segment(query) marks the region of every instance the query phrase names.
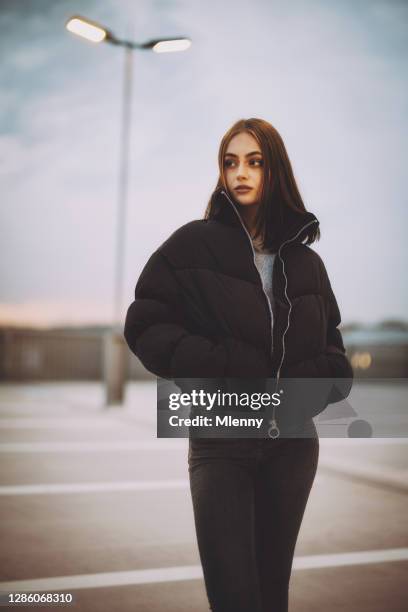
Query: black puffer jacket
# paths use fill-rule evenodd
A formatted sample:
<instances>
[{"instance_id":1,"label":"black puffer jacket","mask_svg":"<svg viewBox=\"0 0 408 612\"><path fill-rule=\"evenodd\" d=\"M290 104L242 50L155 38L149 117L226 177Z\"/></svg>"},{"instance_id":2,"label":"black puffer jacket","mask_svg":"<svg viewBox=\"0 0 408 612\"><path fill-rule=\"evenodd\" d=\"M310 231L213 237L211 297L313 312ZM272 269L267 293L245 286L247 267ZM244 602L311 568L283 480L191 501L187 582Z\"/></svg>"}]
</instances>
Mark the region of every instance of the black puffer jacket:
<instances>
[{"instance_id":1,"label":"black puffer jacket","mask_svg":"<svg viewBox=\"0 0 408 612\"><path fill-rule=\"evenodd\" d=\"M254 259L252 241L235 205L224 190L213 193L217 203L212 218L192 221L179 228L152 254L141 273L135 289L135 299L128 309L124 332L129 347L149 371L162 378L221 378L226 377L263 378L276 377L310 378L353 378L339 329L340 313L323 261L317 253L303 243L306 228L319 222L312 213L292 212L286 235L282 238L273 269L273 287L274 301L272 313ZM348 395L351 381L342 395ZM341 399L333 396L330 401Z\"/></svg>"}]
</instances>

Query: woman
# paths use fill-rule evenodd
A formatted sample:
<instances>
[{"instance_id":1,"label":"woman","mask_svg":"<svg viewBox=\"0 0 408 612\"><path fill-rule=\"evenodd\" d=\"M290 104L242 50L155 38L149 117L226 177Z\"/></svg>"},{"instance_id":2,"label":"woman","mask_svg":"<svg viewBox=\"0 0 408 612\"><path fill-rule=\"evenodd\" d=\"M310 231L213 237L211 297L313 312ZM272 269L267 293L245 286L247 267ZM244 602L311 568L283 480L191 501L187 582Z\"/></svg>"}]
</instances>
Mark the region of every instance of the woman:
<instances>
[{"instance_id":1,"label":"woman","mask_svg":"<svg viewBox=\"0 0 408 612\"><path fill-rule=\"evenodd\" d=\"M311 408L298 405L296 439L283 435L286 412L272 416L269 435L261 439L220 439L190 438L188 459L191 490L198 545L210 607L215 612L285 612L288 608L288 589L296 541L317 466L319 450L318 436L311 417L327 405L348 395L353 375L338 328L340 313L322 259L308 246L320 237L319 222L314 215L306 210L298 190L282 138L274 127L264 120L253 118L236 122L222 139L219 151L219 179L206 210L204 219L191 221L177 230L153 253L142 272L135 289L135 300L128 309L124 333L128 345L149 371L160 377L171 379L195 378L218 379L343 378L342 393L334 392Z\"/></svg>"}]
</instances>

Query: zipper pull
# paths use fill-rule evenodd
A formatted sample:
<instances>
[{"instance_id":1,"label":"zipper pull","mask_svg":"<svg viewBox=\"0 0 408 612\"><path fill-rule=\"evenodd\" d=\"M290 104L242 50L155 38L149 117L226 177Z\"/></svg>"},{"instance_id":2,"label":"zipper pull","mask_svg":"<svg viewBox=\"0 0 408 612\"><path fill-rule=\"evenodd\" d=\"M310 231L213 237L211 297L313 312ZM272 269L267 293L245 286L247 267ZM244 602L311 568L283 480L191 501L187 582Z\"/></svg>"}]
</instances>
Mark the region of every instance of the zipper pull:
<instances>
[{"instance_id":1,"label":"zipper pull","mask_svg":"<svg viewBox=\"0 0 408 612\"><path fill-rule=\"evenodd\" d=\"M271 419L268 423L272 426L268 429L268 433L269 437L274 439L279 437L280 433L280 431L277 425L277 423L275 419Z\"/></svg>"}]
</instances>

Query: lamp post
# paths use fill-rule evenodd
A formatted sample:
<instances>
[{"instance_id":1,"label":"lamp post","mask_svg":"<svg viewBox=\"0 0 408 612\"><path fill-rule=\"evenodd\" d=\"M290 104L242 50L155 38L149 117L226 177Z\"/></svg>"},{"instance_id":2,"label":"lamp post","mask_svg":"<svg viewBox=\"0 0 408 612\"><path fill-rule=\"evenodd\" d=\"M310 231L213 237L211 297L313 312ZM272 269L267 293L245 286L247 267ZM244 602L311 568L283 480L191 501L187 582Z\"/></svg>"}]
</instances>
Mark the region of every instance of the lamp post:
<instances>
[{"instance_id":1,"label":"lamp post","mask_svg":"<svg viewBox=\"0 0 408 612\"><path fill-rule=\"evenodd\" d=\"M124 352L123 337L121 319L121 308L123 288L125 243L126 215L128 192L129 158L131 123L131 107L133 64L133 50L149 50L159 53L182 51L188 49L191 44L191 40L184 37L152 39L142 43L119 39L109 30L103 26L79 15L74 15L66 23L66 30L95 44L105 42L124 48L125 54L120 135L120 148L118 190L118 212L115 265L114 320L111 330L107 333L104 339L104 377L106 385L106 394L105 401L106 405L119 404L123 403L124 387L126 372L126 360Z\"/></svg>"}]
</instances>

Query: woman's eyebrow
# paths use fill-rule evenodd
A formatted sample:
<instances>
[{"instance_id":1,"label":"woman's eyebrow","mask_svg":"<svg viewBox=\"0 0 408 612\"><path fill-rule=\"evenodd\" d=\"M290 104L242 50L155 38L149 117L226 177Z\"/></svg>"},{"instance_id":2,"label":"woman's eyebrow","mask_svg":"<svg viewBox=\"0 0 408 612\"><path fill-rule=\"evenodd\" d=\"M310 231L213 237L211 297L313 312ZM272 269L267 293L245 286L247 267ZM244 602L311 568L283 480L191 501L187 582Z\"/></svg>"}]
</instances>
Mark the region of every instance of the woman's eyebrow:
<instances>
[{"instance_id":1,"label":"woman's eyebrow","mask_svg":"<svg viewBox=\"0 0 408 612\"><path fill-rule=\"evenodd\" d=\"M245 157L248 157L255 154L261 154L261 152L259 151L253 151L245 155ZM232 153L226 153L225 156L229 156L237 158L238 156L236 154Z\"/></svg>"}]
</instances>

